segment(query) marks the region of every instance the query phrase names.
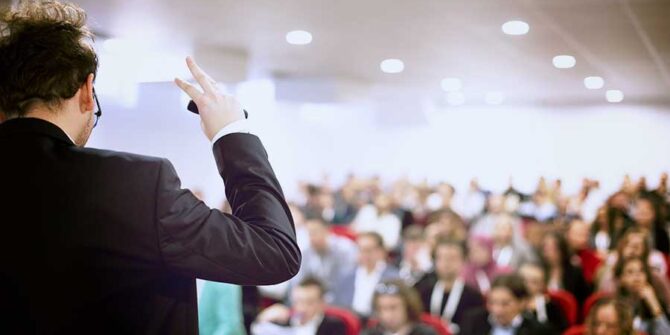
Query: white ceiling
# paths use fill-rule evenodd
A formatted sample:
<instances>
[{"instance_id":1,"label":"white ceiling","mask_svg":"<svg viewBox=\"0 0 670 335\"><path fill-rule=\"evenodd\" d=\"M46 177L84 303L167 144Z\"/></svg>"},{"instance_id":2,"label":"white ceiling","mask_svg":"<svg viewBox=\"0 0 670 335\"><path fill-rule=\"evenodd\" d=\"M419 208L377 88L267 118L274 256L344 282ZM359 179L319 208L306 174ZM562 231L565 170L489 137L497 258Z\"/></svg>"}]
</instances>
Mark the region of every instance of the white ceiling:
<instances>
[{"instance_id":1,"label":"white ceiling","mask_svg":"<svg viewBox=\"0 0 670 335\"><path fill-rule=\"evenodd\" d=\"M320 81L374 90L350 90L362 98L381 87L403 94L419 94L436 98L444 95L440 88L440 79L453 76L462 78L467 101L482 102L486 91L503 91L508 97L508 103L551 105L588 105L605 103L604 90L621 89L626 96L625 103L670 105L670 0L329 0L201 0L197 1L165 0L109 1L77 0L89 13L94 29L106 37L154 39L168 41L176 47L186 46L201 50L217 50L223 62L232 55L243 58L243 73L269 73L276 77L309 83ZM523 36L509 36L501 33L501 24L514 18L530 23L530 34ZM314 41L308 46L293 46L285 42L285 33L297 29L311 31ZM381 73L378 63L385 58L401 58L405 64L405 72L394 75ZM573 69L559 70L552 66L552 57L559 54L570 54L576 56L577 64ZM582 81L588 75L602 75L606 89L590 92L584 88Z\"/></svg>"}]
</instances>

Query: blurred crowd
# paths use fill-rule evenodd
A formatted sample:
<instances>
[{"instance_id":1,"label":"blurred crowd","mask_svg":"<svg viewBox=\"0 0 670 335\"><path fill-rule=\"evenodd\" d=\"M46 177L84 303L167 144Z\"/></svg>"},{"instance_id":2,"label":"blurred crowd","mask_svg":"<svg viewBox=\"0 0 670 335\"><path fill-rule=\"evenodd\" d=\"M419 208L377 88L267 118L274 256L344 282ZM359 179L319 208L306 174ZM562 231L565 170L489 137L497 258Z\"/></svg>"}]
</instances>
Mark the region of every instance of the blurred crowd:
<instances>
[{"instance_id":1,"label":"blurred crowd","mask_svg":"<svg viewBox=\"0 0 670 335\"><path fill-rule=\"evenodd\" d=\"M229 288L239 290L240 334L392 334L396 335L441 334L670 334L669 310L670 296L670 197L667 187L667 174L663 174L658 185L650 187L644 178L635 181L626 176L616 193L603 195L596 180L584 179L577 194L565 194L560 180L549 181L541 177L534 192L524 193L511 186L501 194L486 190L473 180L467 190L459 193L448 183L413 183L403 178L385 186L380 178L348 177L341 187L332 187L328 182L302 184L303 198L290 204L303 257L301 271L288 283L267 287ZM217 328L216 311L222 300L202 304L216 290L204 288L201 300L201 332Z\"/></svg>"}]
</instances>

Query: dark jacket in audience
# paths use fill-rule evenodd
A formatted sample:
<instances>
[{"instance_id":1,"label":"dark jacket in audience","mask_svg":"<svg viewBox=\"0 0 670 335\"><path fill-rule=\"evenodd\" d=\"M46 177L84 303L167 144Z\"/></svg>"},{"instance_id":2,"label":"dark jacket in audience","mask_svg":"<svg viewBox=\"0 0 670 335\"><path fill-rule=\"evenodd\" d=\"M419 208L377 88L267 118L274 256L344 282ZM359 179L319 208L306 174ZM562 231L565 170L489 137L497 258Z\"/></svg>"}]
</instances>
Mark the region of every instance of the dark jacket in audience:
<instances>
[{"instance_id":1,"label":"dark jacket in audience","mask_svg":"<svg viewBox=\"0 0 670 335\"><path fill-rule=\"evenodd\" d=\"M482 308L468 312L465 316L461 326L461 330L460 334L467 335L490 335L493 329L487 309ZM513 335L557 335L561 333L548 326L542 324L527 316L523 316L521 324L513 331Z\"/></svg>"},{"instance_id":2,"label":"dark jacket in audience","mask_svg":"<svg viewBox=\"0 0 670 335\"><path fill-rule=\"evenodd\" d=\"M460 326L464 315L467 311L484 306L484 300L478 290L467 285L465 285L461 298L451 321ZM427 274L420 280L414 286L419 293L424 307L424 311L430 312L431 298L434 287L438 280L435 271ZM443 311L448 301L449 294L445 293L443 296L440 311ZM437 315L435 316L442 317L441 315Z\"/></svg>"}]
</instances>

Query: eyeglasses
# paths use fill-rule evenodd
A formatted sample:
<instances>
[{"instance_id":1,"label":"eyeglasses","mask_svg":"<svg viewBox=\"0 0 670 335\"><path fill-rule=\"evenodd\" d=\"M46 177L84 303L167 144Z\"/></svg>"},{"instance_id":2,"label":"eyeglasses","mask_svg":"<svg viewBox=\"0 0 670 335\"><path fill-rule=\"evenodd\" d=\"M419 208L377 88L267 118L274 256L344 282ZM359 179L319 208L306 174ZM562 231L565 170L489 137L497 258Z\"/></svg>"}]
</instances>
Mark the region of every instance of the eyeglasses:
<instances>
[{"instance_id":1,"label":"eyeglasses","mask_svg":"<svg viewBox=\"0 0 670 335\"><path fill-rule=\"evenodd\" d=\"M375 288L375 292L378 294L384 294L395 295L399 293L400 292L400 288L399 286L394 284L380 283Z\"/></svg>"},{"instance_id":2,"label":"eyeglasses","mask_svg":"<svg viewBox=\"0 0 670 335\"><path fill-rule=\"evenodd\" d=\"M95 88L92 89L94 99L97 107L97 111L94 113L95 117L94 128L97 126L100 116L101 118L102 112L98 98L95 91Z\"/></svg>"}]
</instances>

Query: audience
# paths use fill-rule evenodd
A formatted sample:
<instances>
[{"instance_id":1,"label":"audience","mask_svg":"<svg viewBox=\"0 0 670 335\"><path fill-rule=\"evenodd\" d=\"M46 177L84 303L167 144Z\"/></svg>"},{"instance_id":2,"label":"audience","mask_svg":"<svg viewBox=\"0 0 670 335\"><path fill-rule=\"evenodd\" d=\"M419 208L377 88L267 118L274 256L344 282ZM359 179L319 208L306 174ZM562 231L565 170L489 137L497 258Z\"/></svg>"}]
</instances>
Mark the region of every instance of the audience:
<instances>
[{"instance_id":1,"label":"audience","mask_svg":"<svg viewBox=\"0 0 670 335\"><path fill-rule=\"evenodd\" d=\"M352 272L356 266L356 262L358 255L358 249L355 243L346 238L335 235L330 232L328 224L324 222L320 217L306 221L306 229L308 233L309 243L307 247L302 250L302 263L299 273L290 281L297 283L308 277L312 277L321 281L324 285L327 293L326 298L328 302L332 301L333 291L337 284L340 278Z\"/></svg>"},{"instance_id":2,"label":"audience","mask_svg":"<svg viewBox=\"0 0 670 335\"><path fill-rule=\"evenodd\" d=\"M534 319L540 323L545 324L553 328L555 331L562 332L568 327L568 323L567 319L558 303L550 299L546 286L547 277L544 267L536 263L526 263L521 266L519 270L519 275L523 278L530 297L527 301L527 310Z\"/></svg>"},{"instance_id":3,"label":"audience","mask_svg":"<svg viewBox=\"0 0 670 335\"><path fill-rule=\"evenodd\" d=\"M586 320L586 335L633 335L633 318L629 306L622 302L613 298L605 298L597 301L592 307Z\"/></svg>"},{"instance_id":4,"label":"audience","mask_svg":"<svg viewBox=\"0 0 670 335\"><path fill-rule=\"evenodd\" d=\"M372 232L358 234L357 242L359 253L357 267L339 279L336 290L334 292L334 304L351 309L364 318L368 318L372 311L372 302L375 286L383 280L400 278L398 269L387 262L387 254L382 237L378 233Z\"/></svg>"},{"instance_id":5,"label":"audience","mask_svg":"<svg viewBox=\"0 0 670 335\"><path fill-rule=\"evenodd\" d=\"M399 264L399 272L400 278L404 280L406 284L412 286L428 272L432 267L432 262L430 254L430 247L427 242L425 237L424 230L419 226L414 225L407 227L403 235L402 255Z\"/></svg>"},{"instance_id":6,"label":"audience","mask_svg":"<svg viewBox=\"0 0 670 335\"><path fill-rule=\"evenodd\" d=\"M656 189L643 180L636 181L627 176L619 189L607 193L596 180L584 179L577 193L568 193L560 180L540 179L535 190L524 194L511 183L501 194L487 190L474 179L467 190L461 193L448 183L412 182L405 177L385 186L380 177L365 178L349 175L341 188L333 187L327 177L318 183L303 183L304 196L290 205L304 259L297 278L279 287L243 288L244 310L260 309L264 318L251 317L257 326L268 314L262 309L275 301L291 301L301 281L313 277L323 283L323 303L342 307L349 310L353 319L359 318L368 334L422 334L439 330L423 326L407 285L415 289L422 309L455 334L475 334L494 331L498 334L548 334L566 331L568 317L557 299L553 301L554 291L562 290L561 295L574 295L580 311L595 287L598 295L608 294L617 299L592 307L583 329L590 334L628 334L632 329L651 335L664 333L667 326L667 303L670 299L669 246L670 196L665 173ZM290 331L291 308L273 306L269 311L290 317L273 323L284 325L282 331ZM516 289L509 273L521 274L527 293ZM621 303L626 303L634 314L628 317L620 311ZM300 334L312 333L303 326Z\"/></svg>"},{"instance_id":7,"label":"audience","mask_svg":"<svg viewBox=\"0 0 670 335\"><path fill-rule=\"evenodd\" d=\"M536 262L537 258L532 250L521 234L519 224L511 215L500 216L494 227L493 236L493 257L498 267L503 268L509 268L516 269L522 264L528 262Z\"/></svg>"},{"instance_id":8,"label":"audience","mask_svg":"<svg viewBox=\"0 0 670 335\"><path fill-rule=\"evenodd\" d=\"M529 317L524 313L529 295L522 278L515 274L500 275L493 281L490 292L487 299L486 308L481 308L473 310L467 313L463 321L462 329L461 333L469 335L508 334L535 334L550 335L559 333L552 328L538 322L533 318Z\"/></svg>"},{"instance_id":9,"label":"audience","mask_svg":"<svg viewBox=\"0 0 670 335\"><path fill-rule=\"evenodd\" d=\"M467 284L474 288L478 289L481 294L485 295L490 289L491 281L497 276L505 272L509 272L510 268L505 266L501 266L494 261L493 256L493 241L485 237L475 236L468 240L467 248L468 252L468 261L464 267L463 276Z\"/></svg>"},{"instance_id":10,"label":"audience","mask_svg":"<svg viewBox=\"0 0 670 335\"><path fill-rule=\"evenodd\" d=\"M415 286L421 298L425 310L431 314L441 318L448 326L452 334L458 334L464 314L471 309L483 306L483 298L477 289L466 284L463 273L466 257L466 248L462 242L450 240L439 240L436 245L433 252L434 270L423 277Z\"/></svg>"},{"instance_id":11,"label":"audience","mask_svg":"<svg viewBox=\"0 0 670 335\"><path fill-rule=\"evenodd\" d=\"M575 259L572 254L565 238L560 233L548 233L544 239L544 244L541 253L541 257L548 271L548 289L551 291L562 290L567 291L572 293L578 301L583 301L591 294L590 289L584 277L584 273L581 267L575 264Z\"/></svg>"},{"instance_id":12,"label":"audience","mask_svg":"<svg viewBox=\"0 0 670 335\"><path fill-rule=\"evenodd\" d=\"M400 280L390 280L378 284L375 288L373 300L373 307L376 324L364 332L365 335L437 335L435 331L430 327L421 323L422 307L421 302L415 290L405 284Z\"/></svg>"},{"instance_id":13,"label":"audience","mask_svg":"<svg viewBox=\"0 0 670 335\"><path fill-rule=\"evenodd\" d=\"M617 297L626 303L633 310L634 320L634 328L650 335L665 335L670 334L670 324L668 320L668 307L667 302L660 298L658 293L651 284L650 280L651 276L651 271L645 260L639 257L633 257L631 258L620 258L615 268L615 274L618 284Z\"/></svg>"},{"instance_id":14,"label":"audience","mask_svg":"<svg viewBox=\"0 0 670 335\"><path fill-rule=\"evenodd\" d=\"M325 313L324 288L319 280L312 278L306 278L291 290L291 294L292 308L278 303L267 308L258 316L256 322L252 325L251 333L255 335L340 335L345 334L345 325L343 321L335 317L331 317Z\"/></svg>"}]
</instances>

